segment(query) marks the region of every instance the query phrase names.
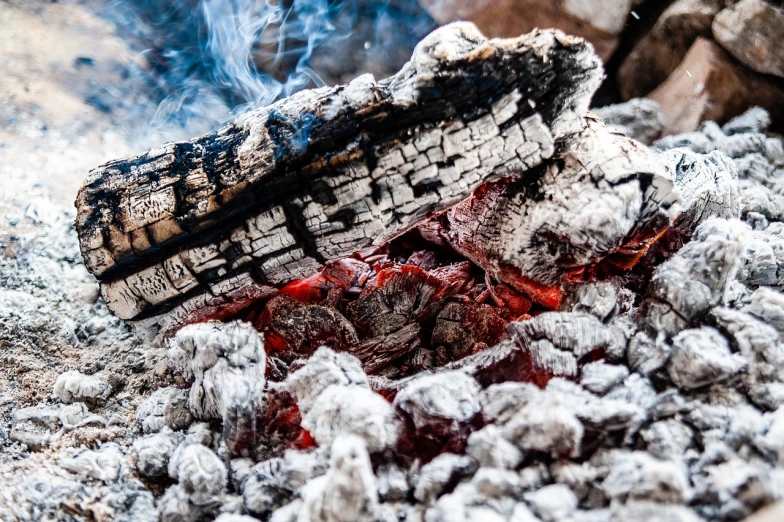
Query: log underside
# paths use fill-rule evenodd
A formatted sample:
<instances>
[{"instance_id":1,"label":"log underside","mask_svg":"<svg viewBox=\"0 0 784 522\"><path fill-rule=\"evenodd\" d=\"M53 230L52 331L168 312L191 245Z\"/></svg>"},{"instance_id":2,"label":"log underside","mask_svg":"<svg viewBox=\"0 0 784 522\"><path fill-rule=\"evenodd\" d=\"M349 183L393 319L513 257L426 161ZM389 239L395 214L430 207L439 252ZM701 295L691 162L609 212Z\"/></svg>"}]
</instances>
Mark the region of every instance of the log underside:
<instances>
[{"instance_id":1,"label":"log underside","mask_svg":"<svg viewBox=\"0 0 784 522\"><path fill-rule=\"evenodd\" d=\"M567 137L580 130L591 97L602 77L601 64L588 44L554 31L540 31L512 40L487 40L470 24L454 24L437 30L418 45L410 62L396 76L377 82L365 75L344 86L305 91L247 115L216 132L190 141L167 144L134 158L112 162L91 172L77 197L77 229L87 268L99 278L106 303L120 318L138 321L153 333L163 333L176 326L271 294L281 285L311 273L325 262L385 241L467 197L479 184L501 176L528 171L554 155Z\"/></svg>"}]
</instances>

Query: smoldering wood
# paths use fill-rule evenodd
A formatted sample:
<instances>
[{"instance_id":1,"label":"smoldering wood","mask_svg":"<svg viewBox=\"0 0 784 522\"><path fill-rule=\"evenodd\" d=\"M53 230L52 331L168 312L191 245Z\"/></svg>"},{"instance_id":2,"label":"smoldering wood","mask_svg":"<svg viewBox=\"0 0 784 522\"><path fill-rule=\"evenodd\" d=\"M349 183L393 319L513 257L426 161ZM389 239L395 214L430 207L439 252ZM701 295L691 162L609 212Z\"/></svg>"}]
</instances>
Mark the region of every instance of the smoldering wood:
<instances>
[{"instance_id":1,"label":"smoldering wood","mask_svg":"<svg viewBox=\"0 0 784 522\"><path fill-rule=\"evenodd\" d=\"M486 180L512 172L528 170L553 155L565 136L581 129L581 119L604 73L589 44L556 31L539 31L514 39L486 40L472 24L459 23L436 30L418 45L411 59L397 75L379 82L366 75L342 86L305 91L247 115L213 133L184 142L165 144L136 157L111 162L92 171L77 196L77 229L86 266L101 282L102 294L109 308L121 318L140 321L154 332L162 332L202 314L274 292L273 287L312 273L319 265L398 235L427 215L454 204Z\"/></svg>"}]
</instances>

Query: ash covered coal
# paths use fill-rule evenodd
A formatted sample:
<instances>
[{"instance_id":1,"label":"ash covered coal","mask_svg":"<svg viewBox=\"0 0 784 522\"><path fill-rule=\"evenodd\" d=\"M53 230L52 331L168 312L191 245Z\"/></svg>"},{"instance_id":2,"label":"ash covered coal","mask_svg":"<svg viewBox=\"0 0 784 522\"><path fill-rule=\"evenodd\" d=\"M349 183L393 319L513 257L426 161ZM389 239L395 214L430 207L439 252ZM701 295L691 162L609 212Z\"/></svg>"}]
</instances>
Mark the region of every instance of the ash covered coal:
<instances>
[{"instance_id":1,"label":"ash covered coal","mask_svg":"<svg viewBox=\"0 0 784 522\"><path fill-rule=\"evenodd\" d=\"M0 518L28 520L39 518L193 521L494 521L739 520L784 497L784 373L784 319L782 229L776 179L784 170L782 140L767 133L768 114L757 108L721 127L707 122L698 132L666 137L648 147L610 128L590 113L569 116L578 124L540 161L466 192L468 197L383 244L326 263L223 318L184 326L167 341L167 351L144 345L155 376L123 397L109 371L66 371L51 380L54 399L10 412L8 452L32 463L0 478ZM624 134L650 139L659 120L655 106L633 104L606 111L608 122L625 128ZM9 320L28 325L34 306L21 311L3 310ZM32 469L53 450L68 452L40 469ZM33 273L40 253L30 252L25 259Z\"/></svg>"}]
</instances>

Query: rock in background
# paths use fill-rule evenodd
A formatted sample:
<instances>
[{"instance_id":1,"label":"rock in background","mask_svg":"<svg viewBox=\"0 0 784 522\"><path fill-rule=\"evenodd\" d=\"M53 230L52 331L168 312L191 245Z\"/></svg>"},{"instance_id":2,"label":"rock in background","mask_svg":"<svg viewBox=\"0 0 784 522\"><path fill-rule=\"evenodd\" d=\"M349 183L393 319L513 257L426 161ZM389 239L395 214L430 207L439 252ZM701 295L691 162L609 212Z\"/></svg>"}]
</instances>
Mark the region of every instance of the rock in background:
<instances>
[{"instance_id":1,"label":"rock in background","mask_svg":"<svg viewBox=\"0 0 784 522\"><path fill-rule=\"evenodd\" d=\"M624 101L645 96L661 104L664 112L662 135L698 130L703 121L712 120L723 123L756 105L763 107L773 116L773 129L779 129L784 119L784 105L780 101L784 91L784 60L780 45L784 38L784 10L780 2L761 0L672 0L667 1L645 0L582 1L508 0L497 1L445 0L422 0L423 7L440 23L463 19L474 21L487 36L508 37L537 28L554 27L583 37L592 43L607 65L609 77L605 89L594 102L603 104L617 97Z\"/></svg>"}]
</instances>

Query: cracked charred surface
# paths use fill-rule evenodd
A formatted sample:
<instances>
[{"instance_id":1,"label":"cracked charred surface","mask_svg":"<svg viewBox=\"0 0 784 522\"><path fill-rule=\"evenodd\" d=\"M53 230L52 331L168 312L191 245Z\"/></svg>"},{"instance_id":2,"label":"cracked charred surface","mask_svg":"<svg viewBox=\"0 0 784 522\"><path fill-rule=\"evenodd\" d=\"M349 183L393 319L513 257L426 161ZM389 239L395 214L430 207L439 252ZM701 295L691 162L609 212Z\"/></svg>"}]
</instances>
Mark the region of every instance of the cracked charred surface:
<instances>
[{"instance_id":1,"label":"cracked charred surface","mask_svg":"<svg viewBox=\"0 0 784 522\"><path fill-rule=\"evenodd\" d=\"M216 132L190 141L164 145L137 157L116 161L93 170L77 197L77 229L87 268L100 279L104 300L120 318L138 321L152 334L163 334L182 324L235 312L254 300L272 295L275 287L312 273L326 261L336 259L404 232L428 215L456 203L485 181L511 173L530 170L552 155L565 138L583 128L582 117L603 73L590 45L555 31L538 31L516 39L486 40L471 23L442 27L420 43L406 66L394 77L377 82L366 76L340 87L306 91L247 115Z\"/></svg>"},{"instance_id":2,"label":"cracked charred surface","mask_svg":"<svg viewBox=\"0 0 784 522\"><path fill-rule=\"evenodd\" d=\"M583 130L566 140L561 151L554 158L520 178L507 178L487 185L443 215L441 234L447 242L494 277L511 285L528 295L535 301L550 308L559 308L562 297L561 284L565 281L592 278L609 265L617 272L633 267L652 242L669 227L680 211L680 196L676 190L672 178L655 154L640 144L605 127L600 120L589 117Z\"/></svg>"}]
</instances>

